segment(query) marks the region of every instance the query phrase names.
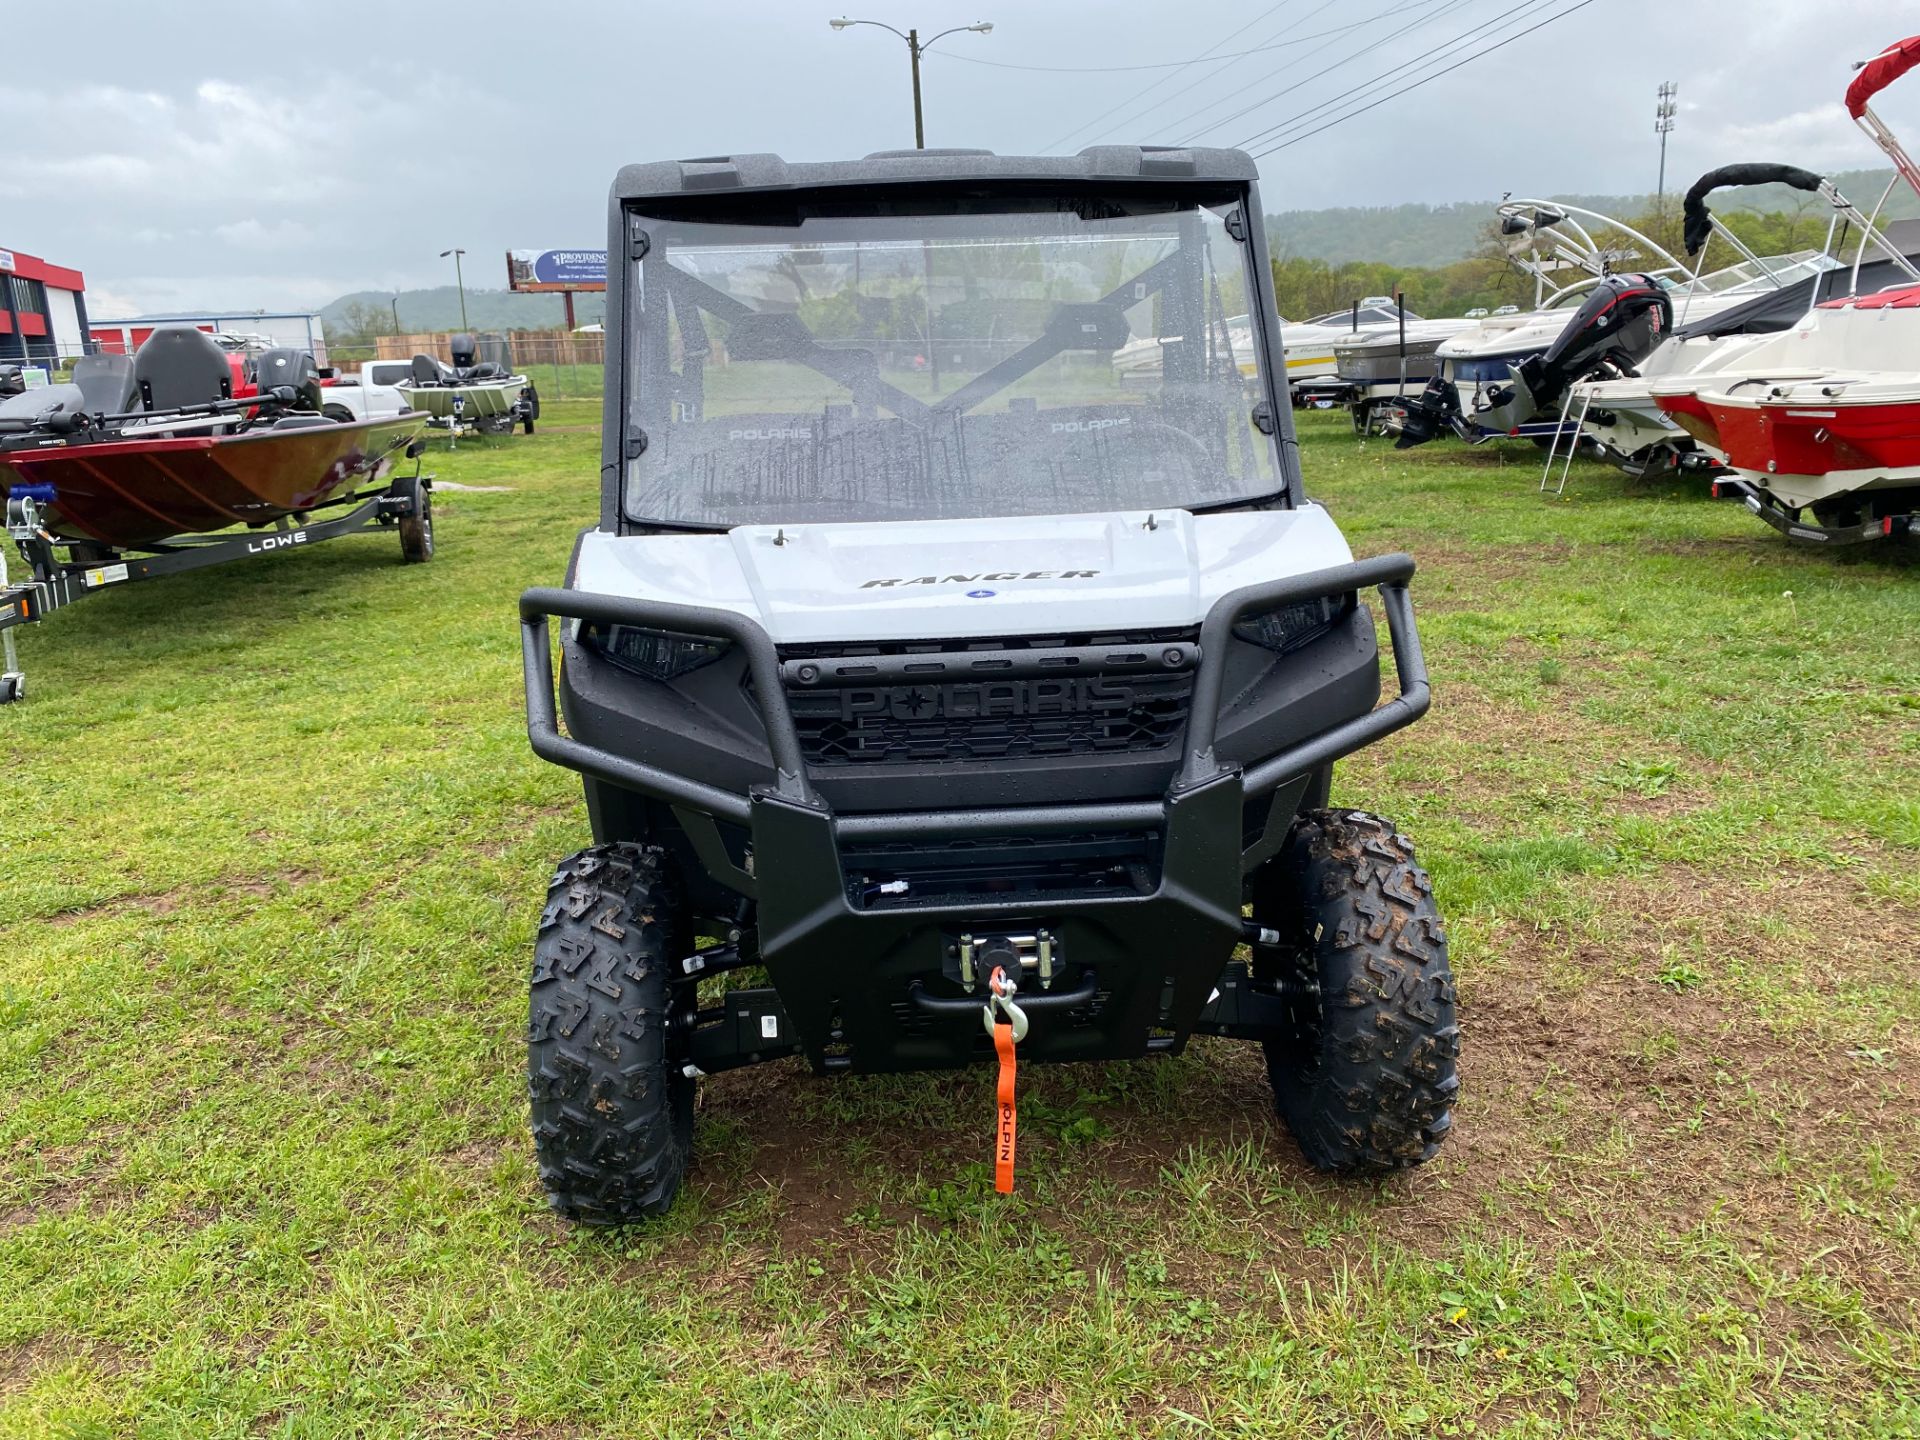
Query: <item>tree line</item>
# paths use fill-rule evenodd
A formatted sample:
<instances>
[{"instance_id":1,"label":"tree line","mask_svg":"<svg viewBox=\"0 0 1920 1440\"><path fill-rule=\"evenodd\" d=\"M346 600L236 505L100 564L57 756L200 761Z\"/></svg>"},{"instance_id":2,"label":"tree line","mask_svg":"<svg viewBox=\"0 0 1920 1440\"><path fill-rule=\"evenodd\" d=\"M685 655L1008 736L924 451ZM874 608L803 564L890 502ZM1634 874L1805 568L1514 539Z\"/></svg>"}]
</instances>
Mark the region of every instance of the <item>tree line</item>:
<instances>
[{"instance_id":1,"label":"tree line","mask_svg":"<svg viewBox=\"0 0 1920 1440\"><path fill-rule=\"evenodd\" d=\"M1496 222L1489 219L1472 254L1451 264L1434 267L1412 267L1359 259L1335 264L1320 258L1276 253L1272 261L1277 303L1281 316L1297 321L1345 308L1366 296L1392 295L1399 286L1408 311L1427 317L1459 316L1469 309L1513 304L1530 309L1535 293L1534 281L1513 268ZM1756 255L1767 256L1819 249L1825 241L1829 214L1825 207L1811 204L1788 211L1728 216L1729 226ZM1673 203L1626 219L1625 223L1692 265L1683 249L1681 206ZM1597 242L1619 252L1618 269L1659 268L1659 262L1623 232L1589 228ZM1738 262L1741 257L1717 237L1709 242L1704 267L1708 272ZM1842 253L1851 256L1851 244Z\"/></svg>"}]
</instances>

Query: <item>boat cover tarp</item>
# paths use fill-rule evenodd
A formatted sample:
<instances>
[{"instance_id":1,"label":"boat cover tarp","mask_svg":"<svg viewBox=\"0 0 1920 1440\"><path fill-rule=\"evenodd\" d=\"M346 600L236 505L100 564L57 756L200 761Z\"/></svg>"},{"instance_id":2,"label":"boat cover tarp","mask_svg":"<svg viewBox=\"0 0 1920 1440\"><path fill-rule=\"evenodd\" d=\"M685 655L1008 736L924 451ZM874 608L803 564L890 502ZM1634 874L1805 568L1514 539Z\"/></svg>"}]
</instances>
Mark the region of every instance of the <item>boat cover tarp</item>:
<instances>
[{"instance_id":1,"label":"boat cover tarp","mask_svg":"<svg viewBox=\"0 0 1920 1440\"><path fill-rule=\"evenodd\" d=\"M1822 177L1799 167L1770 163L1744 163L1724 166L1704 174L1686 193L1683 204L1684 225L1683 240L1687 255L1697 255L1711 234L1710 213L1705 203L1706 196L1715 189L1775 183L1810 192L1818 192Z\"/></svg>"},{"instance_id":2,"label":"boat cover tarp","mask_svg":"<svg viewBox=\"0 0 1920 1440\"><path fill-rule=\"evenodd\" d=\"M1920 34L1895 43L1863 66L1848 87L1845 98L1849 113L1856 120L1860 119L1872 97L1906 73L1920 60Z\"/></svg>"}]
</instances>

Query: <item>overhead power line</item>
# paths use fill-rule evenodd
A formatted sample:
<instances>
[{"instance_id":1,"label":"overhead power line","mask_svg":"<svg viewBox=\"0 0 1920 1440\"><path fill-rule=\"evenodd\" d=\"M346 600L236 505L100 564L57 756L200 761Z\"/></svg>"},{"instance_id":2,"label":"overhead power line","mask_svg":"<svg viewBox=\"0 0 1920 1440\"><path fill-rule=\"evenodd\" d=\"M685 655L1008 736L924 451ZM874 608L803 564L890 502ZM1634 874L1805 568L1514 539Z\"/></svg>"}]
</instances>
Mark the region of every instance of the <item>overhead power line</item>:
<instances>
[{"instance_id":1,"label":"overhead power line","mask_svg":"<svg viewBox=\"0 0 1920 1440\"><path fill-rule=\"evenodd\" d=\"M1185 68L1200 62L1192 60L1130 65L1081 66L1038 66L995 61L944 51L932 53L929 57L975 65L1038 73L1073 74L1094 74L1123 73ZM1325 31L1227 53L1200 57L1201 60L1233 60L1292 47L1323 35L1343 33L1374 22L1362 20Z\"/></svg>"},{"instance_id":2,"label":"overhead power line","mask_svg":"<svg viewBox=\"0 0 1920 1440\"><path fill-rule=\"evenodd\" d=\"M1418 73L1456 55L1464 48L1485 45L1506 25L1525 12L1554 4L1558 0L1523 0L1491 18L1471 27L1405 61L1390 67L1336 95L1256 131L1236 142L1237 148L1249 149L1282 133L1314 122L1315 117L1357 100L1369 98L1394 77L1405 72Z\"/></svg>"},{"instance_id":3,"label":"overhead power line","mask_svg":"<svg viewBox=\"0 0 1920 1440\"><path fill-rule=\"evenodd\" d=\"M1530 34L1587 7L1595 0L1578 0L1575 4L1448 66L1355 109L1338 116L1312 130L1255 153L1255 158L1260 158L1301 142L1425 85L1434 80L1485 57Z\"/></svg>"},{"instance_id":4,"label":"overhead power line","mask_svg":"<svg viewBox=\"0 0 1920 1440\"><path fill-rule=\"evenodd\" d=\"M1249 102L1221 117L1201 123L1198 128L1184 134L1182 143L1190 143L1307 86L1376 50L1380 42L1370 37L1359 46L1330 61L1313 73ZM1396 40L1411 34L1460 8L1472 0L1417 0L1418 8L1426 8L1427 12L1394 32L1390 38ZM1239 96L1223 101L1215 101L1173 121L1176 126L1185 125ZM1376 23L1415 6L1404 5L1375 16ZM1278 68L1265 78L1274 80L1296 66L1291 65ZM1321 46L1312 54L1329 47Z\"/></svg>"},{"instance_id":5,"label":"overhead power line","mask_svg":"<svg viewBox=\"0 0 1920 1440\"><path fill-rule=\"evenodd\" d=\"M1278 1L1256 18L1238 27L1192 60L1183 63L1138 94L1112 107L1098 116L1071 129L1063 136L1044 147L1045 151L1051 151L1098 125L1114 114L1126 108L1139 98L1166 83L1183 70L1191 66L1220 58L1214 52L1248 30L1263 23L1287 4L1289 0Z\"/></svg>"},{"instance_id":6,"label":"overhead power line","mask_svg":"<svg viewBox=\"0 0 1920 1440\"><path fill-rule=\"evenodd\" d=\"M1181 97L1204 85L1216 83L1238 61L1231 61L1208 69L1177 89L1092 132L1091 138L1097 138L1104 134L1113 134L1123 126L1138 131L1148 117L1172 104ZM1322 0L1321 6L1305 18L1310 21L1332 6L1335 0ZM1156 123L1155 129L1163 128Z\"/></svg>"}]
</instances>

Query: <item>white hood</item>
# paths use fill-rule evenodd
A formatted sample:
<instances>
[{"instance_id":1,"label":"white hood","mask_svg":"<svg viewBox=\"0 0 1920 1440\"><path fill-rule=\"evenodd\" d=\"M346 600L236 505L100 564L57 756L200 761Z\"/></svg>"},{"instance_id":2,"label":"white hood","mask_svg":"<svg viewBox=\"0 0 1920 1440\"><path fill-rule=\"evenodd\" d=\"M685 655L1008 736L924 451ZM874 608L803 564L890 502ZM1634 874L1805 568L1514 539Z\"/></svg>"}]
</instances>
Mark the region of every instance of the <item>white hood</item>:
<instances>
[{"instance_id":1,"label":"white hood","mask_svg":"<svg viewBox=\"0 0 1920 1440\"><path fill-rule=\"evenodd\" d=\"M1244 586L1344 564L1353 556L1327 512L1309 504L1299 510L1194 515L1182 510L993 519L745 526L723 534L620 537L594 530L582 542L573 586L579 591L731 610L757 620L778 644L960 638L1194 626L1219 596Z\"/></svg>"}]
</instances>

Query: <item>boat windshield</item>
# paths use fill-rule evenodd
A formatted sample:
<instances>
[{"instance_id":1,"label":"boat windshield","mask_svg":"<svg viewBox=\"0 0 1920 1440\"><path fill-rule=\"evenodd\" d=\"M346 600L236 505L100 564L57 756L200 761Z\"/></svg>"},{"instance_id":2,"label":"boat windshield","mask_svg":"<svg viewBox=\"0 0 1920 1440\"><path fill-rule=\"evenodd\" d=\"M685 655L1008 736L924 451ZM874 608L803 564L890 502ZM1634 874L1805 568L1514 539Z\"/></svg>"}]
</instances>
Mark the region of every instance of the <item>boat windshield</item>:
<instances>
[{"instance_id":1,"label":"boat windshield","mask_svg":"<svg viewBox=\"0 0 1920 1440\"><path fill-rule=\"evenodd\" d=\"M1694 286L1695 292L1719 294L1758 293L1784 287L1816 275L1841 267L1841 262L1828 253L1812 250L1802 250L1773 256L1759 257L1758 262L1744 261L1702 276Z\"/></svg>"},{"instance_id":2,"label":"boat windshield","mask_svg":"<svg viewBox=\"0 0 1920 1440\"><path fill-rule=\"evenodd\" d=\"M817 191L775 199L661 203L628 212L644 255L628 271L624 507L633 521L719 529L749 523L984 517L1234 504L1282 490L1276 440L1255 428L1252 411L1264 394L1262 354L1249 319L1248 248L1227 233L1234 200L1169 191L1122 199L1091 192L997 195Z\"/></svg>"}]
</instances>

